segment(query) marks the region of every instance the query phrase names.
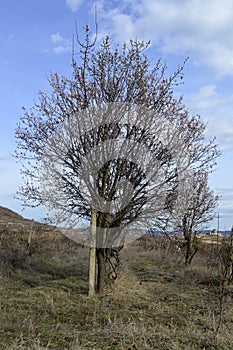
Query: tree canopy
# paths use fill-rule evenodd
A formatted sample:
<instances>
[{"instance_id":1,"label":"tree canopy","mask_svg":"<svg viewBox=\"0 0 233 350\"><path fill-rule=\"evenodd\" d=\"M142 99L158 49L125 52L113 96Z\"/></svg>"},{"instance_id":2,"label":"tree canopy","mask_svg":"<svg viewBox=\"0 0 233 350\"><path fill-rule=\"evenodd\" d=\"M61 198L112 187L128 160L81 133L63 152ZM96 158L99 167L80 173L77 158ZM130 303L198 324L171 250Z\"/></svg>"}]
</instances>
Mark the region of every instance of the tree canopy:
<instances>
[{"instance_id":1,"label":"tree canopy","mask_svg":"<svg viewBox=\"0 0 233 350\"><path fill-rule=\"evenodd\" d=\"M23 161L22 171L25 182L19 191L26 205L47 205L51 219L57 224L65 222L74 227L82 219L91 224L94 209L96 216L95 224L97 237L95 243L99 253L98 261L109 259L118 247L123 245L127 234L137 236L137 230L157 225L166 214L176 197L177 184L182 180L184 171L200 171L205 168L206 173L210 172L218 154L214 140L205 141L205 126L199 115L190 115L181 98L175 98L173 90L183 79L183 65L168 77L166 73L166 66L159 59L154 65L146 53L149 43L133 40L120 46L113 47L110 37L105 37L100 45L90 41L90 31L86 26L86 40L82 44L78 39L79 55L73 53L71 78L53 72L48 80L52 90L47 93L40 90L38 102L28 112L24 107L24 113L16 130L17 146L17 157ZM91 243L89 236L87 245Z\"/></svg>"}]
</instances>

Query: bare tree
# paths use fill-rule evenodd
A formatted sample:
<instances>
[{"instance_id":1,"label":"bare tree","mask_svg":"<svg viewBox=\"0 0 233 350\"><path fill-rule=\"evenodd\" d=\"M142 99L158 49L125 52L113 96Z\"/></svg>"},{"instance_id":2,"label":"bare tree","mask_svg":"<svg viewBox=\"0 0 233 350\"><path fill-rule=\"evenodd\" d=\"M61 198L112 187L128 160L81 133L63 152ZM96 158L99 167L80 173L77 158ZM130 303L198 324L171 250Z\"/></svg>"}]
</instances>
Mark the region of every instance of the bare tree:
<instances>
[{"instance_id":1,"label":"bare tree","mask_svg":"<svg viewBox=\"0 0 233 350\"><path fill-rule=\"evenodd\" d=\"M217 254L216 259L219 272L219 288L218 292L219 306L219 314L218 319L215 330L216 336L219 331L222 324L225 308L225 303L227 292L227 285L232 284L233 278L233 229L232 227L230 237L223 237L220 243L217 247Z\"/></svg>"},{"instance_id":2,"label":"bare tree","mask_svg":"<svg viewBox=\"0 0 233 350\"><path fill-rule=\"evenodd\" d=\"M127 240L133 239L150 227L158 226L161 214L168 210L166 199L174 190L179 175L191 167L197 169L205 163L207 168L211 167L217 154L214 140L205 143L204 136L205 126L199 116L190 116L181 99L174 99L173 88L183 80L183 66L179 67L171 76L166 77L166 67L160 60L153 65L145 52L150 44L132 40L127 44L113 48L109 37L104 38L100 46L90 42L90 32L87 25L84 45L77 39L80 51L78 55L74 53L72 63L73 73L71 78L52 74L49 79L51 93L39 92L39 100L29 112L25 108L16 132L18 144L16 156L23 161L22 172L26 182L19 191L25 205L46 205L52 220L57 224L69 227L66 233L76 240L84 239L79 230L74 230L81 222L88 223L89 227L85 232L85 243L91 247L91 260L96 262L96 276L93 268L89 271L93 278L90 282L92 293L96 291L101 292L109 278L116 279L116 268L118 261L118 252Z\"/></svg>"},{"instance_id":3,"label":"bare tree","mask_svg":"<svg viewBox=\"0 0 233 350\"><path fill-rule=\"evenodd\" d=\"M181 174L182 179L180 179L179 184L170 199L174 201L170 205L170 214L167 220L166 231L169 226L172 231L183 235L184 241L180 241L184 254L186 266L190 264L198 249L197 233L204 228L206 224L214 218L214 210L217 206L218 198L208 186L208 179L209 175L205 168L200 167L197 171L189 172ZM177 192L177 197L173 197Z\"/></svg>"}]
</instances>

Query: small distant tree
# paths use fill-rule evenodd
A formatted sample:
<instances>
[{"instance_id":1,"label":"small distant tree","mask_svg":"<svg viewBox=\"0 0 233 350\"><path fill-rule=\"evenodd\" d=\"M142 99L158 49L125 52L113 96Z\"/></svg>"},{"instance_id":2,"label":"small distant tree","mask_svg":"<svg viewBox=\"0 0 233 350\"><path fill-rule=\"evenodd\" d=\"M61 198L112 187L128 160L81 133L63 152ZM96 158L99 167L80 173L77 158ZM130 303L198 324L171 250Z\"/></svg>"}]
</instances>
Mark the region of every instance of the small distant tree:
<instances>
[{"instance_id":1,"label":"small distant tree","mask_svg":"<svg viewBox=\"0 0 233 350\"><path fill-rule=\"evenodd\" d=\"M228 284L231 284L233 281L233 228L232 226L230 236L227 236L222 239L219 256L220 264L220 275L224 277L222 278L227 281Z\"/></svg>"},{"instance_id":2,"label":"small distant tree","mask_svg":"<svg viewBox=\"0 0 233 350\"><path fill-rule=\"evenodd\" d=\"M218 318L215 330L216 336L220 329L222 322L224 314L225 308L226 295L227 295L226 291L228 284L232 284L233 278L233 228L232 226L230 236L223 237L217 247L217 253L216 257L215 262L219 271L219 290L218 288L219 313Z\"/></svg>"},{"instance_id":3,"label":"small distant tree","mask_svg":"<svg viewBox=\"0 0 233 350\"><path fill-rule=\"evenodd\" d=\"M173 193L173 201L170 207L170 215L168 216L167 227L169 226L176 232L183 235L184 243L183 245L181 244L185 259L185 264L187 265L191 264L192 260L198 249L197 233L204 228L206 224L214 218L214 210L217 206L218 198L209 187L208 182L208 172L202 168L197 169L199 170L189 173L182 173L183 178ZM175 193L177 197L174 197Z\"/></svg>"},{"instance_id":4,"label":"small distant tree","mask_svg":"<svg viewBox=\"0 0 233 350\"><path fill-rule=\"evenodd\" d=\"M217 155L215 140L204 141L205 126L199 116L190 116L181 99L175 99L172 89L183 81L183 66L179 67L171 76L166 77L166 66L159 60L153 65L145 51L150 43L133 41L114 48L109 37L105 37L100 45L90 40L90 31L87 25L84 44L77 38L79 53L73 52L72 67L72 78L60 76L56 73L50 75L49 81L51 88L51 93L39 92L39 100L29 112L24 107L24 113L16 130L16 136L18 144L16 155L23 163L22 171L25 182L18 192L24 204L34 206L43 204L49 208L50 217L57 224L68 222L75 226L80 219L90 224L91 231L86 244L90 244L90 294L101 292L111 277L116 278L116 269L119 251L125 242L124 231L131 227L129 237L134 236L140 229L158 226L161 214L168 209L165 198L174 190L179 174L191 167L198 168L205 164L208 169L213 163Z\"/></svg>"}]
</instances>

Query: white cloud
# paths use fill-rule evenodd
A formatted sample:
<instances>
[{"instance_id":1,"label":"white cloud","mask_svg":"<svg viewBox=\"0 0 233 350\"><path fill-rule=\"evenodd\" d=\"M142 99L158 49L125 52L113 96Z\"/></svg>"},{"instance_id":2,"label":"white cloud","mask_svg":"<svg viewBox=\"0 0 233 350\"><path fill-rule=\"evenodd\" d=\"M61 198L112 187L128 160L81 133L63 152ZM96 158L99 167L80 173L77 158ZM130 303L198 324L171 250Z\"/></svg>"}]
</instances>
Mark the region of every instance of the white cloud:
<instances>
[{"instance_id":1,"label":"white cloud","mask_svg":"<svg viewBox=\"0 0 233 350\"><path fill-rule=\"evenodd\" d=\"M182 57L190 54L198 62L204 63L210 67L214 68L219 75L233 74L233 1L231 0L168 0L164 1L160 0L135 0L130 2L127 0L122 0L121 5L115 8L109 8L108 1L104 1L101 9L99 12L104 24L117 38L117 40L125 40L136 37L140 39L151 39L153 44L159 46L163 53L181 55Z\"/></svg>"},{"instance_id":2,"label":"white cloud","mask_svg":"<svg viewBox=\"0 0 233 350\"><path fill-rule=\"evenodd\" d=\"M218 90L215 84L210 85L202 86L197 93L192 94L186 97L186 103L193 112L194 113L200 113L204 119L207 124L207 132L208 136L212 137L216 136L219 144L220 144L223 151L233 151L233 95L229 95L223 96Z\"/></svg>"},{"instance_id":3,"label":"white cloud","mask_svg":"<svg viewBox=\"0 0 233 350\"><path fill-rule=\"evenodd\" d=\"M67 52L71 49L69 48L71 47L60 46L53 48L53 49L52 51L56 54L62 54Z\"/></svg>"},{"instance_id":4,"label":"white cloud","mask_svg":"<svg viewBox=\"0 0 233 350\"><path fill-rule=\"evenodd\" d=\"M70 49L70 41L62 36L58 31L57 33L51 34L50 39L53 45L54 44L60 44L51 50L56 54L62 54L68 52Z\"/></svg>"},{"instance_id":5,"label":"white cloud","mask_svg":"<svg viewBox=\"0 0 233 350\"><path fill-rule=\"evenodd\" d=\"M50 38L53 43L60 43L65 41L66 39L65 40L59 32L58 33L52 34L51 34Z\"/></svg>"},{"instance_id":6,"label":"white cloud","mask_svg":"<svg viewBox=\"0 0 233 350\"><path fill-rule=\"evenodd\" d=\"M66 0L66 5L74 12L76 12L82 3L82 0Z\"/></svg>"},{"instance_id":7,"label":"white cloud","mask_svg":"<svg viewBox=\"0 0 233 350\"><path fill-rule=\"evenodd\" d=\"M211 108L215 107L219 105L223 102L221 98L219 97L217 92L217 88L215 84L209 84L211 85L206 85L201 87L197 93L192 95L192 104L199 110Z\"/></svg>"}]
</instances>

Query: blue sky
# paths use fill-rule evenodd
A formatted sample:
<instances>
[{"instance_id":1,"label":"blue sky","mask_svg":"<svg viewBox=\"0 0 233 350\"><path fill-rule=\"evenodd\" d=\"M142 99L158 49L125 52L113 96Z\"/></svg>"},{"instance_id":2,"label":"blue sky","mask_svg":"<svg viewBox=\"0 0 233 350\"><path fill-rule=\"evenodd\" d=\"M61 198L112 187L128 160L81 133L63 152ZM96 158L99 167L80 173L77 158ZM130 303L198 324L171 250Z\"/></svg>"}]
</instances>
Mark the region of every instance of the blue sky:
<instances>
[{"instance_id":1,"label":"blue sky","mask_svg":"<svg viewBox=\"0 0 233 350\"><path fill-rule=\"evenodd\" d=\"M119 43L132 38L151 40L150 56L156 61L160 57L166 61L170 71L176 68L188 56L190 57L185 70L185 83L177 88L176 94L182 94L191 113L200 113L208 124L207 137L216 136L219 147L222 151L216 170L210 180L211 187L221 196L218 209L221 229L230 229L233 224L233 63L233 0L132 0L112 1L102 0L98 1L66 0L2 0L0 6L0 94L1 98L0 121L0 204L22 213L21 203L13 198L21 181L19 167L11 156L15 149L14 130L21 114L21 106L29 108L33 105L33 99L37 100L38 90L49 90L46 75L55 70L61 74L70 74L72 36L75 30L74 24L76 19L79 32L87 22L94 30L94 8L97 4L99 33L99 38L108 33ZM26 209L22 215L37 219L42 215L42 211ZM212 226L217 226L215 221Z\"/></svg>"}]
</instances>

